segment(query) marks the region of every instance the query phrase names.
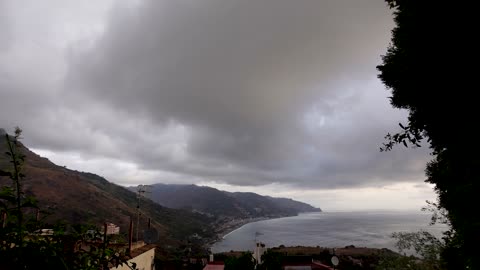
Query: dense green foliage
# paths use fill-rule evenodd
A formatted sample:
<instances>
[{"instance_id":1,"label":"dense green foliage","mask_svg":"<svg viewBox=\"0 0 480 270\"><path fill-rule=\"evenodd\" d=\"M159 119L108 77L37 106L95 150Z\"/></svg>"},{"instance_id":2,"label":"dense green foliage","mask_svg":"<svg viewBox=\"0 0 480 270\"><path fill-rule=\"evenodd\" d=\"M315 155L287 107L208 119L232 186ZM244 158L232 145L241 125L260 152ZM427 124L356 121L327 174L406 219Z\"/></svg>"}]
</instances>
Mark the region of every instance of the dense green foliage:
<instances>
[{"instance_id":1,"label":"dense green foliage","mask_svg":"<svg viewBox=\"0 0 480 270\"><path fill-rule=\"evenodd\" d=\"M378 265L377 269L408 269L431 270L438 269L436 270L444 269L444 264L440 258L440 254L444 248L444 243L431 234L425 231L421 231L417 232L403 232L395 233L392 235L397 241L396 246L401 252L408 251L412 251L417 255L415 256L399 256L395 254L391 254L386 256L383 256ZM419 260L416 256L420 256Z\"/></svg>"},{"instance_id":2,"label":"dense green foliage","mask_svg":"<svg viewBox=\"0 0 480 270\"><path fill-rule=\"evenodd\" d=\"M6 154L12 169L0 168L0 176L7 177L11 180L11 185L2 186L0 190L0 219L1 223L0 230L0 269L108 269L108 267L126 263L128 258L125 254L110 247L105 234L102 241L87 241L87 227L73 226L71 231L66 233L65 226L61 225L51 227L39 220L37 213L39 209L34 198L25 195L22 189L22 180L24 179L23 168L25 157L20 150L21 146L19 141L21 130L17 127L14 138L5 133L5 142L7 146ZM102 239L102 235L97 231L93 234L93 239ZM132 264L132 269L136 268Z\"/></svg>"},{"instance_id":3,"label":"dense green foliage","mask_svg":"<svg viewBox=\"0 0 480 270\"><path fill-rule=\"evenodd\" d=\"M225 263L225 270L254 270L255 268L255 261L252 255L253 254L249 252L245 252L239 257L238 258L234 257L230 257L226 258Z\"/></svg>"},{"instance_id":4,"label":"dense green foliage","mask_svg":"<svg viewBox=\"0 0 480 270\"><path fill-rule=\"evenodd\" d=\"M442 257L449 269L480 269L480 257L477 253L480 240L480 215L478 215L477 198L480 191L479 171L480 165L480 147L477 136L473 131L478 120L478 114L476 106L477 100L471 84L475 77L469 63L477 50L471 41L471 34L475 32L474 25L474 9L464 4L408 0L386 0L394 12L395 27L392 32L392 43L383 59L383 64L377 67L380 72L379 77L388 88L392 90L391 105L397 108L409 110L408 124L401 125L402 131L393 135L387 135L388 142L384 145L383 150L389 150L396 144L420 146L422 139L427 139L429 146L432 150L433 159L426 167L427 182L434 184L439 200L438 206L445 211L452 228L445 236L446 247L442 252Z\"/></svg>"},{"instance_id":5,"label":"dense green foliage","mask_svg":"<svg viewBox=\"0 0 480 270\"><path fill-rule=\"evenodd\" d=\"M262 256L262 264L258 266L257 270L281 270L282 268L283 254L272 250L267 250Z\"/></svg>"}]
</instances>

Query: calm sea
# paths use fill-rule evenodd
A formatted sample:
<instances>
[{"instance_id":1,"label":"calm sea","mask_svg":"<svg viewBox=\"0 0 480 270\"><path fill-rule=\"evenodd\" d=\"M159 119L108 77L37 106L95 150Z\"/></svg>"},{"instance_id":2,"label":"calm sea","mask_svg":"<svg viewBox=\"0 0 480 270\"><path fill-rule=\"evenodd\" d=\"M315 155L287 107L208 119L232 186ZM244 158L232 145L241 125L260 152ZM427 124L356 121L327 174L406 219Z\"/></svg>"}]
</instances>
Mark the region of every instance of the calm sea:
<instances>
[{"instance_id":1,"label":"calm sea","mask_svg":"<svg viewBox=\"0 0 480 270\"><path fill-rule=\"evenodd\" d=\"M351 245L358 247L388 248L395 250L394 245L395 241L389 236L394 232L399 232L425 230L430 232L439 237L446 227L441 225L429 226L430 214L419 211L371 211L369 212L335 212L305 213L298 216L266 220L247 224L225 236L223 240L216 243L211 248L213 252L220 252L234 250L253 250L255 241L264 242L268 248L281 245L292 246L302 245L307 246L340 247Z\"/></svg>"}]
</instances>

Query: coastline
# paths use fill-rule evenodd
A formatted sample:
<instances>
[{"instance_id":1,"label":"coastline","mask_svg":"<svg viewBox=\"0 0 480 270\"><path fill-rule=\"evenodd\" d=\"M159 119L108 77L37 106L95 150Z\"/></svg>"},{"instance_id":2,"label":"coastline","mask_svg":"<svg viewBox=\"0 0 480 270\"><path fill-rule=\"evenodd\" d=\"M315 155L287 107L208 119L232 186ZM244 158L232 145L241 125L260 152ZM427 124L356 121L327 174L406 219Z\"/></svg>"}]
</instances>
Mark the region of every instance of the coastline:
<instances>
[{"instance_id":1,"label":"coastline","mask_svg":"<svg viewBox=\"0 0 480 270\"><path fill-rule=\"evenodd\" d=\"M266 220L274 219L279 218L283 218L281 217L260 217L256 218L251 218L242 220L237 223L233 224L233 225L226 228L221 232L219 233L224 235L220 238L223 239L230 234L239 229L245 225L256 222Z\"/></svg>"},{"instance_id":2,"label":"coastline","mask_svg":"<svg viewBox=\"0 0 480 270\"><path fill-rule=\"evenodd\" d=\"M220 241L230 234L239 229L243 226L247 224L259 221L279 218L281 217L259 217L257 218L250 218L246 219L232 220L223 225L216 231L215 236L214 238L209 241L208 240L207 246L210 247L217 242Z\"/></svg>"},{"instance_id":3,"label":"coastline","mask_svg":"<svg viewBox=\"0 0 480 270\"><path fill-rule=\"evenodd\" d=\"M209 240L206 246L210 247L216 243L216 242L220 241L232 233L236 231L242 227L247 224L265 220L269 220L289 217L293 217L306 213L314 213L323 212L321 211L317 211L313 212L301 212L295 215L278 216L272 217L264 217L250 218L244 219L232 220L224 224L216 231L214 239Z\"/></svg>"},{"instance_id":4,"label":"coastline","mask_svg":"<svg viewBox=\"0 0 480 270\"><path fill-rule=\"evenodd\" d=\"M246 224L240 225L232 230L233 231L230 231L222 237L220 238L223 239L232 233L236 231L245 225L249 223L244 223Z\"/></svg>"}]
</instances>

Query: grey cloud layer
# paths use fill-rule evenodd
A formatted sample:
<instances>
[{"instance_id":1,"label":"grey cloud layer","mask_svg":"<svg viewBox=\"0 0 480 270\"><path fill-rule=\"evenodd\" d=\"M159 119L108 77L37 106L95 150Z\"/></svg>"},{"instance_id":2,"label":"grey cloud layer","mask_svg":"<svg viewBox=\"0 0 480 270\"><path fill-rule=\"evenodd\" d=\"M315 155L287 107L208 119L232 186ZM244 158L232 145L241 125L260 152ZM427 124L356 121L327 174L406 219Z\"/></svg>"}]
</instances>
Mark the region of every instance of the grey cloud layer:
<instances>
[{"instance_id":1,"label":"grey cloud layer","mask_svg":"<svg viewBox=\"0 0 480 270\"><path fill-rule=\"evenodd\" d=\"M9 17L8 19L9 14L6 3L4 1L0 1L0 52L8 48L10 42L9 42L11 38L11 32L9 24Z\"/></svg>"},{"instance_id":2,"label":"grey cloud layer","mask_svg":"<svg viewBox=\"0 0 480 270\"><path fill-rule=\"evenodd\" d=\"M387 46L392 25L390 12L382 1L291 1L287 0L243 1L239 0L159 1L143 1L134 8L113 8L105 33L90 50L72 51L67 59L68 72L60 93L47 90L42 94L54 105L46 107L34 102L26 107L41 111L33 120L23 118L32 133L32 143L41 148L74 151L132 161L147 170L160 170L238 185L261 185L274 182L297 184L302 187L327 188L378 185L399 181L413 181L422 176L422 165L426 159L426 150L416 151L397 150L386 154L377 152L384 134L394 128L405 115L389 108L386 92L376 78L375 68ZM40 125L45 128L41 131L34 131ZM10 91L11 99L17 94Z\"/></svg>"}]
</instances>

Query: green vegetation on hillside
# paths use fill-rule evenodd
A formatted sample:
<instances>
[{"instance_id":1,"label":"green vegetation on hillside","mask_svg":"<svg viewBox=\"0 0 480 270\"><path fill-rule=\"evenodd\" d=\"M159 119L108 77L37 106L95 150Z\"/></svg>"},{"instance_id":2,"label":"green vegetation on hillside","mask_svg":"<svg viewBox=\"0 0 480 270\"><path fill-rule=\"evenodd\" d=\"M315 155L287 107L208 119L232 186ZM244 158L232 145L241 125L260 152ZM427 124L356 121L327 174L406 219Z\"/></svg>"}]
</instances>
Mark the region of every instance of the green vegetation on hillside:
<instances>
[{"instance_id":1,"label":"green vegetation on hillside","mask_svg":"<svg viewBox=\"0 0 480 270\"><path fill-rule=\"evenodd\" d=\"M23 186L25 194L35 196L38 205L41 209L52 213L48 216L42 215L46 222L53 223L60 221L69 224L85 224L100 225L107 221L119 225L122 232L126 232L131 217L136 221L137 213L137 195L123 187L116 185L97 175L89 173L75 171L54 164L47 159L37 155L22 145L21 152L26 157L24 167L25 177ZM148 218L152 219L151 224L159 233L160 241L166 245L177 246L190 239L192 235L198 235L205 241L213 236L211 217L185 210L172 209L161 206L146 198L141 198L140 205L141 216L140 220L139 237L143 235L142 231L147 227ZM2 155L0 159L1 169L9 164L7 157ZM8 185L8 178L0 176L0 186ZM5 141L3 138L0 143L0 151L5 152Z\"/></svg>"},{"instance_id":2,"label":"green vegetation on hillside","mask_svg":"<svg viewBox=\"0 0 480 270\"><path fill-rule=\"evenodd\" d=\"M11 182L0 187L0 268L8 270L25 269L103 269L122 264L127 264L128 256L121 250L113 249L109 244L106 232L101 242L91 242L85 241L86 227L74 226L77 230L66 233L63 226L48 227L35 214L39 209L34 197L26 196L23 190L23 185L25 177L23 165L25 161L25 156L22 152L22 146L19 142L21 131L18 127L13 138L7 134L2 135L5 141L4 149L8 166L3 163L0 172L0 176L7 178ZM97 231L95 235L102 239L102 235ZM135 270L135 263L130 268Z\"/></svg>"}]
</instances>

